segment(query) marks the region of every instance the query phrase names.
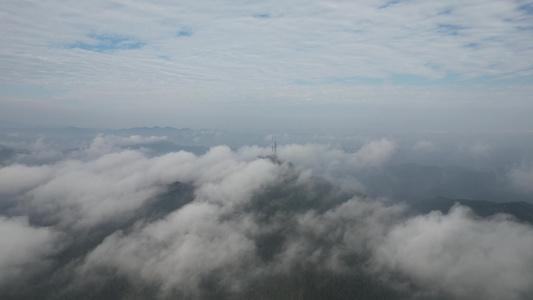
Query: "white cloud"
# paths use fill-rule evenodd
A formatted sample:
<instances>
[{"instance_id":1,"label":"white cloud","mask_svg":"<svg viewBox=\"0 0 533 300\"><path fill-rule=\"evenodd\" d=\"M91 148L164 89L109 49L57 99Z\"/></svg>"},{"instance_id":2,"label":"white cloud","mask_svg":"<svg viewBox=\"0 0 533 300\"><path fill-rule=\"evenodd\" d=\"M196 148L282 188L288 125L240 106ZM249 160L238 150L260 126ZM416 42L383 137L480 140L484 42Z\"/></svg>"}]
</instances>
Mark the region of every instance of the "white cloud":
<instances>
[{"instance_id":1,"label":"white cloud","mask_svg":"<svg viewBox=\"0 0 533 300\"><path fill-rule=\"evenodd\" d=\"M508 180L510 181L513 186L519 190L527 192L533 192L533 167L525 165L513 168L507 175Z\"/></svg>"},{"instance_id":2,"label":"white cloud","mask_svg":"<svg viewBox=\"0 0 533 300\"><path fill-rule=\"evenodd\" d=\"M385 139L371 141L353 153L346 152L338 148L328 145L321 145L317 144L311 145L302 145L294 144L278 147L279 156L302 167L308 168L323 176L335 178L347 175L357 170L368 167L378 167L385 163L394 153L396 147L393 141Z\"/></svg>"},{"instance_id":3,"label":"white cloud","mask_svg":"<svg viewBox=\"0 0 533 300\"><path fill-rule=\"evenodd\" d=\"M162 191L166 185L176 181L195 183L201 186L197 191L199 199L205 198L222 202L233 202L238 203L250 196L250 193L263 185L265 181L275 180L275 171L272 164L259 160L248 162L225 146L214 147L206 154L198 157L188 152L171 153L153 158L147 158L141 151L123 150L115 146L123 144L123 138L98 135L88 147L72 154L69 159L42 166L11 165L0 169L0 195L16 195L21 198L19 204L27 210L40 213L60 223L63 228L71 227L76 229L87 228L124 216L138 208L151 197Z\"/></svg>"},{"instance_id":4,"label":"white cloud","mask_svg":"<svg viewBox=\"0 0 533 300\"><path fill-rule=\"evenodd\" d=\"M163 220L151 224L136 233L128 235L117 233L110 236L89 255L80 271L82 276L91 276L91 269L104 266L116 268L122 273L134 279L140 278L147 282L162 283L162 291L168 291L177 287L190 292L196 292L202 277L208 274L222 269L226 270L225 276L228 286L234 285L236 280L234 272L245 269L250 271L253 266L255 247L252 240L248 237L256 225L252 223L248 216L244 217L229 218L225 221L219 221L224 215L219 211L220 206L207 203L193 203L182 208Z\"/></svg>"},{"instance_id":5,"label":"white cloud","mask_svg":"<svg viewBox=\"0 0 533 300\"><path fill-rule=\"evenodd\" d=\"M416 283L429 288L428 292L445 292L457 299L524 299L524 293L532 293L531 286L533 279L533 255L530 250L533 245L533 232L531 226L520 224L501 216L483 220L474 218L466 207L455 206L447 216L434 211L428 215L415 217L395 227L385 236L383 244L377 249L375 258L377 265L393 270L404 272Z\"/></svg>"},{"instance_id":6,"label":"white cloud","mask_svg":"<svg viewBox=\"0 0 533 300\"><path fill-rule=\"evenodd\" d=\"M14 194L23 193L27 190L31 189L51 179L53 175L51 166L39 166L31 167L17 164L1 168L0 171L0 193L5 194Z\"/></svg>"},{"instance_id":7,"label":"white cloud","mask_svg":"<svg viewBox=\"0 0 533 300\"><path fill-rule=\"evenodd\" d=\"M125 277L140 286L149 286L167 296L178 290L199 298L205 276L215 276L225 291L239 293L252 282L277 275L293 276L291 268L301 262L313 264L318 270L335 274L369 274L383 277L383 284L411 282L415 290L429 296L451 296L461 299L520 299L532 294L533 228L503 216L482 219L471 215L464 207L456 206L447 216L435 212L421 216L411 216L404 205L391 205L375 199L337 199L338 189L328 194L328 184L311 177L309 169L318 175L332 174L341 179L355 169L381 166L394 152L396 144L386 139L371 141L352 154L330 146L312 145L289 145L278 148L280 157L295 164L296 168L287 163L277 164L256 157L265 148L247 147L234 151L225 146L213 147L203 156L180 152L149 158L139 151L123 150L116 146L124 141L115 137L98 136L89 147L64 160L40 166L11 165L0 168L0 200L11 209L0 211L20 217L0 217L0 231L6 246L0 247L0 279L19 274L24 277L29 264L45 268L48 257L55 251L85 237L77 229L97 232L125 215L141 214L140 207L163 190L167 184L178 181L194 185L194 193L190 202L156 219L139 218L135 224L102 237L60 271L84 284L107 279L98 275L103 269ZM258 238L272 233L282 235L281 244L268 259L259 254ZM51 227L39 227L28 221L35 212L46 216ZM353 262L354 257L362 261Z\"/></svg>"},{"instance_id":8,"label":"white cloud","mask_svg":"<svg viewBox=\"0 0 533 300\"><path fill-rule=\"evenodd\" d=\"M34 272L46 266L46 259L57 250L55 244L60 236L50 228L40 227L33 227L28 224L28 220L24 217L8 218L0 215L0 235L2 238L2 244L0 247L0 286L15 282L22 277L28 277Z\"/></svg>"}]
</instances>

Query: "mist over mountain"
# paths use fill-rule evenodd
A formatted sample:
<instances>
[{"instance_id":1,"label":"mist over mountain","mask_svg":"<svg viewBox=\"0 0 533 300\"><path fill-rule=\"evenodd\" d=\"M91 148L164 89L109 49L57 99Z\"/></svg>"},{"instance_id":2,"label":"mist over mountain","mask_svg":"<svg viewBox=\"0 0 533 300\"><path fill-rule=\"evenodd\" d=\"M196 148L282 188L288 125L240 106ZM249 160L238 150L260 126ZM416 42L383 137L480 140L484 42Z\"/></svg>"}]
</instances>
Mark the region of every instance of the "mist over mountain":
<instances>
[{"instance_id":1,"label":"mist over mountain","mask_svg":"<svg viewBox=\"0 0 533 300\"><path fill-rule=\"evenodd\" d=\"M501 203L482 200L458 199L453 199L442 197L429 198L412 204L412 208L419 213L426 214L436 210L446 214L456 205L463 205L468 207L477 215L481 217L488 217L500 214L507 214L524 223L533 224L533 204L526 202L507 202Z\"/></svg>"},{"instance_id":2,"label":"mist over mountain","mask_svg":"<svg viewBox=\"0 0 533 300\"><path fill-rule=\"evenodd\" d=\"M380 299L533 300L533 0L433 1L412 0L344 1L170 1L116 0L82 1L3 0L0 11L0 244L0 300L119 299Z\"/></svg>"},{"instance_id":3,"label":"mist over mountain","mask_svg":"<svg viewBox=\"0 0 533 300\"><path fill-rule=\"evenodd\" d=\"M529 170L526 160L509 165L445 166L452 158L425 165L420 161L405 162L405 141L385 138L360 137L360 146L348 152L341 145L312 143L278 143L276 160L258 158L271 153L271 135L254 137L264 146L246 146L233 149L227 146L204 147L194 143L194 137L211 136L214 131L154 128L141 133L138 129L124 130L124 135L96 134L85 144L91 130L71 129L50 135L16 135L4 132L2 142L10 152L0 169L0 230L3 238L0 255L0 295L2 299L299 299L528 299L533 296L533 233L531 204L521 201L532 196L526 186ZM437 151L435 144L419 143L412 151ZM179 140L169 132L182 132L190 138ZM70 130L85 134L70 136ZM161 129L170 135L156 135Z\"/></svg>"},{"instance_id":4,"label":"mist over mountain","mask_svg":"<svg viewBox=\"0 0 533 300\"><path fill-rule=\"evenodd\" d=\"M533 201L531 193L524 189L515 187L517 180L513 183L512 174L518 170L502 171L491 169L478 169L455 165L436 166L432 165L424 165L413 163L401 163L387 166L381 169L371 170L359 175L358 179L366 188L368 195L386 197L397 202L405 201L411 203L438 196L459 199L481 199L499 202L524 201Z\"/></svg>"}]
</instances>

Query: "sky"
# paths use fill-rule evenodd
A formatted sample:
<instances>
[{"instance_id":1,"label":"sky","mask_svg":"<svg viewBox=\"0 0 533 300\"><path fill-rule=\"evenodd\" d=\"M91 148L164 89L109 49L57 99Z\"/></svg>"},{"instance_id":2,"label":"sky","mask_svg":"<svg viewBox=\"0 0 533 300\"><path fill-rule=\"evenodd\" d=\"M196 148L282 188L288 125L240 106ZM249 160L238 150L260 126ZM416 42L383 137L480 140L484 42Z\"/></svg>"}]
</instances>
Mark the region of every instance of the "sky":
<instances>
[{"instance_id":1,"label":"sky","mask_svg":"<svg viewBox=\"0 0 533 300\"><path fill-rule=\"evenodd\" d=\"M292 128L382 128L392 130L495 130L527 131L533 129L533 2L476 0L462 1L157 1L19 1L5 0L0 9L0 69L0 120L50 126L73 126L103 128L120 128L138 126L162 126L233 129Z\"/></svg>"}]
</instances>

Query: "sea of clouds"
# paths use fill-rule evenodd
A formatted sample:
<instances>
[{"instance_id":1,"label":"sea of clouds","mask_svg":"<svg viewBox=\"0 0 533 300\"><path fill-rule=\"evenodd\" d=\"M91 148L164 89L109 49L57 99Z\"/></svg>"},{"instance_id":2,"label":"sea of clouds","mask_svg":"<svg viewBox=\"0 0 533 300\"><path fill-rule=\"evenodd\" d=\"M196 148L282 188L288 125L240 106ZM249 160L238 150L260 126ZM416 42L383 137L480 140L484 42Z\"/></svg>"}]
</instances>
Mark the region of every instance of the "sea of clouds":
<instances>
[{"instance_id":1,"label":"sea of clouds","mask_svg":"<svg viewBox=\"0 0 533 300\"><path fill-rule=\"evenodd\" d=\"M100 135L88 146L75 151L59 152L47 163L31 163L31 156L40 153L22 154L0 169L0 293L15 298L24 296L21 287L31 290L35 282L41 283L42 299L62 298L90 286L95 289L102 288L118 277L127 282L127 291L117 295L122 298L134 298L134 294L150 298L240 298L262 292L257 284L278 278L298 278L298 266L311 266L316 273L370 278L404 298L435 299L529 299L533 293L533 228L506 215L498 215L488 218L477 217L466 207L457 205L447 214L432 212L426 215L414 215L405 204L390 203L355 192L339 201L335 190L316 196L318 177L337 181L350 176L350 171L379 167L395 153L395 143L387 139L373 140L351 154L331 146L311 144L301 145L294 144L278 147L279 162L256 158L270 149L253 146L233 150L225 146L212 147L206 154L199 156L183 151L152 157L144 149L132 150L122 147L140 137L121 138ZM176 181L191 187L190 199L154 218L148 208ZM288 185L304 197L293 205L293 199L274 199L272 191ZM320 197L320 208L305 200ZM512 173L521 179L529 173L525 171ZM205 292L215 290L218 294L214 296ZM151 137L156 142L165 138Z\"/></svg>"}]
</instances>

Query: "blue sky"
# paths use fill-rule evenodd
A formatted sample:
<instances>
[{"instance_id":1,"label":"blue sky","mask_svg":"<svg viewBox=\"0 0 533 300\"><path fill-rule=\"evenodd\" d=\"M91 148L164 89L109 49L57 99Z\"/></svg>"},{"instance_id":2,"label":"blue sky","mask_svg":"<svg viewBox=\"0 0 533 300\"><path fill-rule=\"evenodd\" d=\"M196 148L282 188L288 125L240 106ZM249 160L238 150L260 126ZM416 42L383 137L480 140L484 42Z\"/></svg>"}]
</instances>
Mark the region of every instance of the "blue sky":
<instances>
[{"instance_id":1,"label":"blue sky","mask_svg":"<svg viewBox=\"0 0 533 300\"><path fill-rule=\"evenodd\" d=\"M315 126L313 120L321 119L321 126L341 127L360 126L354 119L369 121L366 115L373 115L372 123L397 125L396 114L402 114L402 120L418 119L418 124L440 119L427 126L445 127L455 122L456 115L466 116L460 122L466 126L524 130L533 128L533 121L526 116L533 111L533 2L526 1L259 1L91 1L86 3L55 1L6 1L0 7L0 32L3 39L0 55L0 119L49 125L69 125L98 127L161 126L235 128L245 126L238 120L256 120L268 126L291 127ZM279 122L269 122L274 114ZM430 118L436 110L439 118Z\"/></svg>"}]
</instances>

